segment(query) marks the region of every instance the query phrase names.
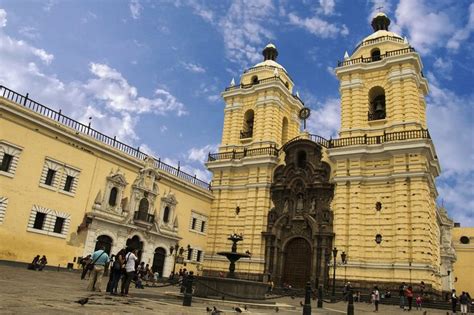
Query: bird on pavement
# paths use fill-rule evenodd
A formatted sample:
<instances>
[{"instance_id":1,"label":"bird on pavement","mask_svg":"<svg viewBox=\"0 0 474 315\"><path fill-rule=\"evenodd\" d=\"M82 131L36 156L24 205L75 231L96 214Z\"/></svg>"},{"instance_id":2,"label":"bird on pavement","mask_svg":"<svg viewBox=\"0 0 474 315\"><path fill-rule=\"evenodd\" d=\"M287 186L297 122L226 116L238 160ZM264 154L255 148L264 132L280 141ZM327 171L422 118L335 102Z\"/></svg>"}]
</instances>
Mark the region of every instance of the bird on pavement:
<instances>
[{"instance_id":1,"label":"bird on pavement","mask_svg":"<svg viewBox=\"0 0 474 315\"><path fill-rule=\"evenodd\" d=\"M300 302L300 306L304 306L304 304L301 300Z\"/></svg>"},{"instance_id":2,"label":"bird on pavement","mask_svg":"<svg viewBox=\"0 0 474 315\"><path fill-rule=\"evenodd\" d=\"M211 314L212 315L218 315L222 313L222 311L218 309L214 306L213 305L213 310Z\"/></svg>"},{"instance_id":3,"label":"bird on pavement","mask_svg":"<svg viewBox=\"0 0 474 315\"><path fill-rule=\"evenodd\" d=\"M275 312L279 313L277 312L279 312L279 307L275 307Z\"/></svg>"},{"instance_id":4,"label":"bird on pavement","mask_svg":"<svg viewBox=\"0 0 474 315\"><path fill-rule=\"evenodd\" d=\"M244 305L244 309L247 311L248 310L248 306L246 305Z\"/></svg>"},{"instance_id":5,"label":"bird on pavement","mask_svg":"<svg viewBox=\"0 0 474 315\"><path fill-rule=\"evenodd\" d=\"M238 313L242 313L242 311L239 307L235 307L234 310Z\"/></svg>"},{"instance_id":6,"label":"bird on pavement","mask_svg":"<svg viewBox=\"0 0 474 315\"><path fill-rule=\"evenodd\" d=\"M208 307L206 307L206 310L208 313L212 311L212 309Z\"/></svg>"},{"instance_id":7,"label":"bird on pavement","mask_svg":"<svg viewBox=\"0 0 474 315\"><path fill-rule=\"evenodd\" d=\"M88 303L89 299L90 298L83 298L75 302L82 305L83 306Z\"/></svg>"}]
</instances>

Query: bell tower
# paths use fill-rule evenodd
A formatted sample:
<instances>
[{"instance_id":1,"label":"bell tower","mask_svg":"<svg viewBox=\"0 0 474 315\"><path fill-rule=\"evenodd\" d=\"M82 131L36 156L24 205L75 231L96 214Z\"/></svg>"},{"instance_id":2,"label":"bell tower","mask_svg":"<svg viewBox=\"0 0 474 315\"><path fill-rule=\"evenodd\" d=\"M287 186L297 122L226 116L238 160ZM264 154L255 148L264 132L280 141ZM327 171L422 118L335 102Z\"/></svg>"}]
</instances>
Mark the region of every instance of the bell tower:
<instances>
[{"instance_id":1,"label":"bell tower","mask_svg":"<svg viewBox=\"0 0 474 315\"><path fill-rule=\"evenodd\" d=\"M236 273L242 272L241 277L259 279L264 271L264 240L261 233L266 229L267 214L271 207L270 188L274 169L279 163L278 149L289 140L299 135L300 131L299 111L304 107L300 98L292 93L294 84L284 67L277 62L278 51L274 44L268 44L262 52L264 60L249 69L245 70L240 79L240 83L236 84L234 79L222 94L225 102L223 131L218 153L210 154L206 165L213 174L212 186L215 198L212 203L209 221L208 238L204 274L215 275L228 269L229 264L226 258L215 253L222 251L228 251L231 245L227 238L232 233L244 234L239 249L244 252L251 252L251 259L242 259L237 262Z\"/></svg>"},{"instance_id":2,"label":"bell tower","mask_svg":"<svg viewBox=\"0 0 474 315\"><path fill-rule=\"evenodd\" d=\"M441 286L438 213L435 201L438 194L434 180L440 174L440 167L432 140L427 129L425 96L428 92L428 83L422 72L422 63L419 55L406 39L389 30L390 20L384 13L378 13L372 20L373 33L362 40L350 55L346 52L344 59L338 63L336 74L340 82L341 112L340 146L333 146L328 149L328 155L333 165L333 181L336 185L333 203L334 215L335 246L347 255L347 263L337 269L337 281L345 279L367 289L377 284L394 291L401 282L416 284L424 281L429 290L440 292Z\"/></svg>"}]
</instances>

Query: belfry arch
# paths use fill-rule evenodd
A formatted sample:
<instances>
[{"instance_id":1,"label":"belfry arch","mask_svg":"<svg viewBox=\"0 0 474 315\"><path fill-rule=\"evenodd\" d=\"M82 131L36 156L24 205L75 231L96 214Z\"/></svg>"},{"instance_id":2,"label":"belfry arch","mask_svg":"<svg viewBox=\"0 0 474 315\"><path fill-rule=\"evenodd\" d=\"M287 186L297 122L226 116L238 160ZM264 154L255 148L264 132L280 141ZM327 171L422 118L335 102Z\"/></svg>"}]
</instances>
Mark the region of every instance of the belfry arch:
<instances>
[{"instance_id":1,"label":"belfry arch","mask_svg":"<svg viewBox=\"0 0 474 315\"><path fill-rule=\"evenodd\" d=\"M266 231L263 233L266 245L265 260L265 273L273 280L276 285L290 284L294 287L304 287L305 282L310 281L316 285L322 284L327 285L329 268L328 264L333 243L333 215L330 206L334 193L334 185L329 182L330 166L322 160L322 149L320 145L312 141L306 140L298 140L285 145L285 165L278 166L275 170L271 187L271 196L274 206L269 212Z\"/></svg>"}]
</instances>

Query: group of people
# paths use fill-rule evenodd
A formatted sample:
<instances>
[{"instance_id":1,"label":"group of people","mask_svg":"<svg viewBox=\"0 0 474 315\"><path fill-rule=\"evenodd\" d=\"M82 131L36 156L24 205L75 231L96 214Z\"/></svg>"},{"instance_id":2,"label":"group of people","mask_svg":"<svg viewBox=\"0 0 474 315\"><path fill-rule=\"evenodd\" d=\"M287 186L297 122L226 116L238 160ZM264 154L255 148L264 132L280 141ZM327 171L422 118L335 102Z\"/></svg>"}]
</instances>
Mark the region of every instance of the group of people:
<instances>
[{"instance_id":1,"label":"group of people","mask_svg":"<svg viewBox=\"0 0 474 315\"><path fill-rule=\"evenodd\" d=\"M45 255L43 255L40 259L40 255L36 255L38 256L35 256L31 263L28 265L28 269L31 270L35 270L42 271L45 267L47 264L47 259Z\"/></svg>"},{"instance_id":2,"label":"group of people","mask_svg":"<svg viewBox=\"0 0 474 315\"><path fill-rule=\"evenodd\" d=\"M415 295L412 286L407 286L405 282L404 282L399 286L400 308L401 308L405 311L412 311L413 299ZM422 297L424 290L424 282L421 282L420 287L420 294L417 295L415 299L416 307L417 310L422 308L422 303L423 299Z\"/></svg>"},{"instance_id":3,"label":"group of people","mask_svg":"<svg viewBox=\"0 0 474 315\"><path fill-rule=\"evenodd\" d=\"M453 314L457 312L457 307L458 301L460 305L461 315L467 315L468 313L468 307L472 300L468 292L462 291L462 294L458 297L455 289L453 289L451 295L450 299L451 299L452 310Z\"/></svg>"},{"instance_id":4,"label":"group of people","mask_svg":"<svg viewBox=\"0 0 474 315\"><path fill-rule=\"evenodd\" d=\"M120 290L120 295L125 296L129 296L129 287L134 280L137 288L143 288L143 280L147 285L150 280L154 285L156 278L147 263L146 267L143 262L138 265L137 249L133 249L129 251L125 249L120 250L117 254L109 257L104 248L101 247L92 254L85 257L81 262L84 268L80 279L84 279L87 272L90 272L89 283L87 289L90 291L101 291L101 284L106 266L109 266L109 279L106 291L113 295L118 295L119 282L121 281Z\"/></svg>"}]
</instances>

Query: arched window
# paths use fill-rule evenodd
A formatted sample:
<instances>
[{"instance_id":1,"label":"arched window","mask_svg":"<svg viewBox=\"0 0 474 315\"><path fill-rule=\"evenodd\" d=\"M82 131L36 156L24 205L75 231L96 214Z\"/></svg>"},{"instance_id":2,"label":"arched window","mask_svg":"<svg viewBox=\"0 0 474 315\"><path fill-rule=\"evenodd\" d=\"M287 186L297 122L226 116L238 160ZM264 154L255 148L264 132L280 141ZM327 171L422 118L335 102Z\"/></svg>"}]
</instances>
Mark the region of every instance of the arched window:
<instances>
[{"instance_id":1,"label":"arched window","mask_svg":"<svg viewBox=\"0 0 474 315\"><path fill-rule=\"evenodd\" d=\"M149 202L148 202L147 198L143 198L140 200L139 207L138 211L141 213L148 213L149 206Z\"/></svg>"},{"instance_id":2,"label":"arched window","mask_svg":"<svg viewBox=\"0 0 474 315\"><path fill-rule=\"evenodd\" d=\"M108 202L110 206L115 206L117 203L117 199L118 189L115 187L113 187L110 191L109 200Z\"/></svg>"},{"instance_id":3,"label":"arched window","mask_svg":"<svg viewBox=\"0 0 474 315\"><path fill-rule=\"evenodd\" d=\"M244 117L243 128L241 131L241 139L245 138L249 138L253 137L254 116L254 112L253 110L249 110L245 112Z\"/></svg>"},{"instance_id":4,"label":"arched window","mask_svg":"<svg viewBox=\"0 0 474 315\"><path fill-rule=\"evenodd\" d=\"M282 140L281 144L283 145L284 144L288 141L288 119L285 117L284 116L282 123Z\"/></svg>"},{"instance_id":5,"label":"arched window","mask_svg":"<svg viewBox=\"0 0 474 315\"><path fill-rule=\"evenodd\" d=\"M254 84L258 84L259 83L258 76L253 76L251 79L251 83Z\"/></svg>"},{"instance_id":6,"label":"arched window","mask_svg":"<svg viewBox=\"0 0 474 315\"><path fill-rule=\"evenodd\" d=\"M113 241L109 236L105 235L101 235L97 238L96 243L95 250L93 251L97 251L100 248L104 248L104 251L109 254L110 254Z\"/></svg>"},{"instance_id":7,"label":"arched window","mask_svg":"<svg viewBox=\"0 0 474 315\"><path fill-rule=\"evenodd\" d=\"M306 164L307 156L305 151L299 151L297 155L297 166L300 168L305 168L306 166Z\"/></svg>"},{"instance_id":8,"label":"arched window","mask_svg":"<svg viewBox=\"0 0 474 315\"><path fill-rule=\"evenodd\" d=\"M378 48L374 48L371 52L371 57L372 61L377 61L381 60L381 54L379 49Z\"/></svg>"},{"instance_id":9,"label":"arched window","mask_svg":"<svg viewBox=\"0 0 474 315\"><path fill-rule=\"evenodd\" d=\"M170 211L170 209L167 205L164 209L163 217L163 221L166 223L170 222L169 221Z\"/></svg>"},{"instance_id":10,"label":"arched window","mask_svg":"<svg viewBox=\"0 0 474 315\"><path fill-rule=\"evenodd\" d=\"M386 118L386 109L385 92L382 87L377 86L372 88L369 92L369 107L368 120L378 120Z\"/></svg>"}]
</instances>

